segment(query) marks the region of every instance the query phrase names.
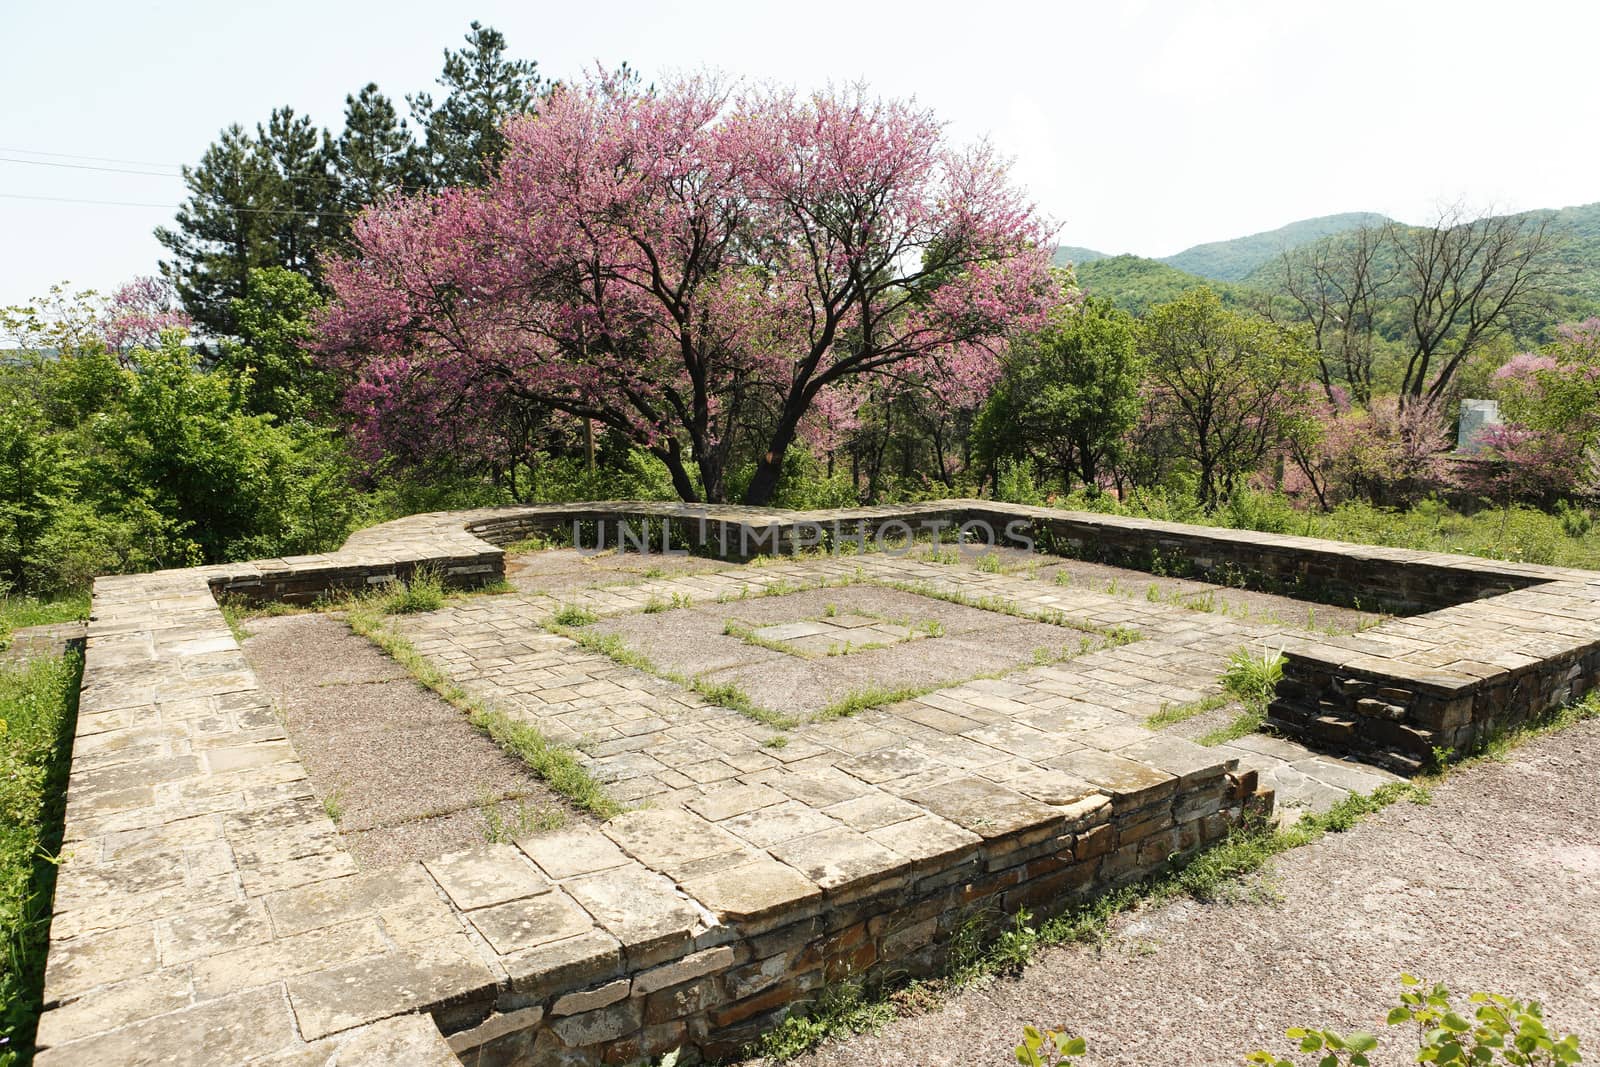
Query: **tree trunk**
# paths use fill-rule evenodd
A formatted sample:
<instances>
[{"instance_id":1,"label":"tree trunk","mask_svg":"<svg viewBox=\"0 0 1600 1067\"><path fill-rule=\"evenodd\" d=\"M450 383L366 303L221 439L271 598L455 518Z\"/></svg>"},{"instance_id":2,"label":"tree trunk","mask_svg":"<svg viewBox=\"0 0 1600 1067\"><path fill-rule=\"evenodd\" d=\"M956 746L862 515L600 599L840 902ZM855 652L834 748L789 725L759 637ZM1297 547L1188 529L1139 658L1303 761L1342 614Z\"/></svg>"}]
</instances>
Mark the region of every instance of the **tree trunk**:
<instances>
[{"instance_id":1,"label":"tree trunk","mask_svg":"<svg viewBox=\"0 0 1600 1067\"><path fill-rule=\"evenodd\" d=\"M750 506L764 507L769 505L774 495L782 469L783 459L793 440L804 408L792 408L785 411L769 442L769 447L758 463L753 477L746 491L743 503Z\"/></svg>"}]
</instances>

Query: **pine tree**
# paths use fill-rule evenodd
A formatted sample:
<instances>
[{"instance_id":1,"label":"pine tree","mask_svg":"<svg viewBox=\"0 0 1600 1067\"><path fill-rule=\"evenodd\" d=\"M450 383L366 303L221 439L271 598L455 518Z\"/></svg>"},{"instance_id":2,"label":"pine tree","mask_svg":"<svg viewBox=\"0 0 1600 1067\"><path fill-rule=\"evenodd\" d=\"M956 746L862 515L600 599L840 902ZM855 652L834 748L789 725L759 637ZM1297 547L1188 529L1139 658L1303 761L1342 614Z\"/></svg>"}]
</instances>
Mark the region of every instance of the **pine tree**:
<instances>
[{"instance_id":1,"label":"pine tree","mask_svg":"<svg viewBox=\"0 0 1600 1067\"><path fill-rule=\"evenodd\" d=\"M505 38L499 31L473 21L463 49L446 52L444 66L437 83L448 92L438 105L426 91L407 98L416 122L424 132L430 184L436 188L458 185L484 185L504 150L500 124L513 115L536 112L540 97L550 88L537 72L536 61L505 59Z\"/></svg>"},{"instance_id":2,"label":"pine tree","mask_svg":"<svg viewBox=\"0 0 1600 1067\"><path fill-rule=\"evenodd\" d=\"M380 92L376 84L370 83L357 94L347 96L344 129L336 143L336 160L343 210L351 217L365 207L393 194L417 187L423 183L422 158L408 126L387 96Z\"/></svg>"},{"instance_id":3,"label":"pine tree","mask_svg":"<svg viewBox=\"0 0 1600 1067\"><path fill-rule=\"evenodd\" d=\"M257 138L263 157L270 162L273 173L271 227L278 253L270 265L284 267L317 283L320 276L318 257L331 241L342 234L345 220L335 168L336 150L329 133L318 129L308 116L297 116L291 107L275 108L265 126L257 125Z\"/></svg>"},{"instance_id":4,"label":"pine tree","mask_svg":"<svg viewBox=\"0 0 1600 1067\"><path fill-rule=\"evenodd\" d=\"M208 147L198 166L182 168L190 196L177 213L174 228L158 227L156 237L174 256L161 263L162 274L170 281L201 330L212 335L229 335L234 327L231 301L245 297L249 269L273 264L277 253L271 210L276 206L277 184L272 164L242 127L235 123L224 130L219 141Z\"/></svg>"}]
</instances>

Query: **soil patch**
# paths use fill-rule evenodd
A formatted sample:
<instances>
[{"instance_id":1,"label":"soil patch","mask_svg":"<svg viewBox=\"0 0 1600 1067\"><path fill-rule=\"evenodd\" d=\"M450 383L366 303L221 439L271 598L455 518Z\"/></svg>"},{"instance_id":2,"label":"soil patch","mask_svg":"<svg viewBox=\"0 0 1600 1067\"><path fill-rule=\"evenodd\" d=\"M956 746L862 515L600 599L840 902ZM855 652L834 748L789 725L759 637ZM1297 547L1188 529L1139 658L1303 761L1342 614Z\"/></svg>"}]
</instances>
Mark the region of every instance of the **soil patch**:
<instances>
[{"instance_id":1,"label":"soil patch","mask_svg":"<svg viewBox=\"0 0 1600 1067\"><path fill-rule=\"evenodd\" d=\"M339 620L319 613L247 620L244 652L264 690L276 701L292 743L318 795L337 822L347 848L364 868L387 867L508 836L519 836L580 816L524 765L470 725L464 714L412 679L406 671Z\"/></svg>"}]
</instances>

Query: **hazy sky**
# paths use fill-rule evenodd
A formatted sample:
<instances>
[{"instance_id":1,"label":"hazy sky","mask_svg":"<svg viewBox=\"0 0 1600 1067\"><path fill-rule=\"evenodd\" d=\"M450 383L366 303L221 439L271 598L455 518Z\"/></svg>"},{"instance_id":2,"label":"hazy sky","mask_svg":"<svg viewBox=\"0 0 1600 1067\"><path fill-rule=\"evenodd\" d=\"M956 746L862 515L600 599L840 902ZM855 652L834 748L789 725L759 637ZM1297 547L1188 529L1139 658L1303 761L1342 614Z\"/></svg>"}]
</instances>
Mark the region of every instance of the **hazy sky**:
<instances>
[{"instance_id":1,"label":"hazy sky","mask_svg":"<svg viewBox=\"0 0 1600 1067\"><path fill-rule=\"evenodd\" d=\"M666 71L707 67L806 87L864 78L882 94L914 96L944 117L961 140L989 136L1016 161L1016 174L1060 227L1061 242L1155 256L1337 210L1371 210L1418 222L1445 198L1512 210L1600 201L1600 98L1593 75L1600 6L1583 2L1302 2L894 3L481 3L468 7L408 0L142 3L0 0L5 50L0 82L0 305L19 302L62 280L102 288L155 269L161 250L150 233L184 196L176 165L194 161L228 122L252 124L283 103L337 127L346 94L373 80L395 99L428 86L474 16L505 31L512 50L557 77L626 60L650 79ZM148 206L72 203L18 197L129 202ZM156 176L39 163L160 171Z\"/></svg>"}]
</instances>

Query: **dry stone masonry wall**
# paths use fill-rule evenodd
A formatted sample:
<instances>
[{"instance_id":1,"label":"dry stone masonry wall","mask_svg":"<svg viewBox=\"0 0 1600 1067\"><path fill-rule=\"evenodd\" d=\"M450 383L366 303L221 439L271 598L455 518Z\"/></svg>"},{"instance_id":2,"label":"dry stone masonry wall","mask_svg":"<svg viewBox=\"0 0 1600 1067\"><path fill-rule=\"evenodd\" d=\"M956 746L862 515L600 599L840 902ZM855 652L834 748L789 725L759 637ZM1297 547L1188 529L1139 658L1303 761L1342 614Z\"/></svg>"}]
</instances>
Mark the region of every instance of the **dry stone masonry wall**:
<instances>
[{"instance_id":1,"label":"dry stone masonry wall","mask_svg":"<svg viewBox=\"0 0 1600 1067\"><path fill-rule=\"evenodd\" d=\"M1127 724L1164 676L1231 623L1209 617L1164 631L1152 615L1151 640L995 681L959 686L852 720L806 724L784 748L763 747L757 726L695 695L642 683L624 699L608 665L529 620L484 616L481 640L462 619L455 637L513 651L518 679L551 678L520 693L520 713L554 727L564 716L605 716L620 741L602 764L620 793L650 778L651 804L609 821L380 871L357 871L216 606L220 594L299 602L433 568L462 588L504 576L502 545L533 533L621 519L671 524L674 537L732 555L769 554L890 524L990 522L1057 552L1184 568L1343 603L1390 604L1410 612L1354 636L1282 640L1288 664L1270 719L1281 731L1409 768L1593 687L1600 664L1600 576L1584 572L972 501L808 514L627 502L421 515L364 531L328 555L100 579L95 588L39 1039L41 1064L173 1063L620 1063L681 1046L685 1059L731 1055L798 1001L833 979L933 970L963 929L996 924L1023 906L1040 913L1141 876L1217 837L1272 797L1228 755ZM987 575L978 587L1022 612L1049 610L1053 595ZM623 739L638 721L654 731L650 775ZM467 651L448 661L468 685L490 677Z\"/></svg>"}]
</instances>

